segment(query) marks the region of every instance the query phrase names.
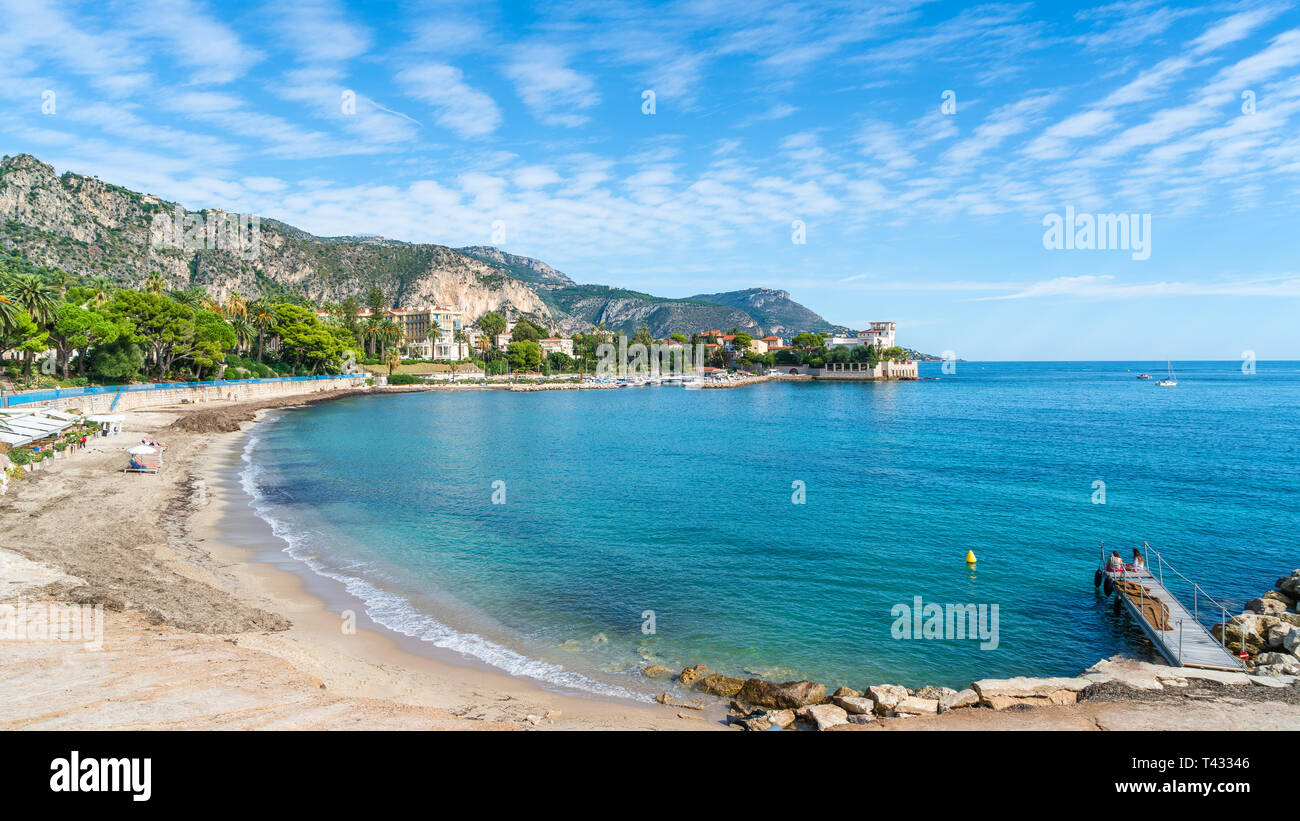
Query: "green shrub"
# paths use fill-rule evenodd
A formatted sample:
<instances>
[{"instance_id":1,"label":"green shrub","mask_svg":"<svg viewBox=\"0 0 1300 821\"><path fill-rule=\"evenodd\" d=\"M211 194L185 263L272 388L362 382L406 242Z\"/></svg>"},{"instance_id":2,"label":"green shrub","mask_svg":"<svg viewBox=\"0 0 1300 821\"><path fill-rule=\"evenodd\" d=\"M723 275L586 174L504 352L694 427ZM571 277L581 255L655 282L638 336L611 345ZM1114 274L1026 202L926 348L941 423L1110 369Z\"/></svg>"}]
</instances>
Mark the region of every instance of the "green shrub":
<instances>
[{"instance_id":1,"label":"green shrub","mask_svg":"<svg viewBox=\"0 0 1300 821\"><path fill-rule=\"evenodd\" d=\"M413 374L399 374L390 375L388 379L388 384L393 385L412 385L417 384L421 381Z\"/></svg>"},{"instance_id":2,"label":"green shrub","mask_svg":"<svg viewBox=\"0 0 1300 821\"><path fill-rule=\"evenodd\" d=\"M59 441L54 444L54 450L61 452L67 449L69 443L65 441Z\"/></svg>"},{"instance_id":3,"label":"green shrub","mask_svg":"<svg viewBox=\"0 0 1300 821\"><path fill-rule=\"evenodd\" d=\"M32 462L32 452L27 450L12 450L8 455L9 459L14 465L21 466Z\"/></svg>"}]
</instances>

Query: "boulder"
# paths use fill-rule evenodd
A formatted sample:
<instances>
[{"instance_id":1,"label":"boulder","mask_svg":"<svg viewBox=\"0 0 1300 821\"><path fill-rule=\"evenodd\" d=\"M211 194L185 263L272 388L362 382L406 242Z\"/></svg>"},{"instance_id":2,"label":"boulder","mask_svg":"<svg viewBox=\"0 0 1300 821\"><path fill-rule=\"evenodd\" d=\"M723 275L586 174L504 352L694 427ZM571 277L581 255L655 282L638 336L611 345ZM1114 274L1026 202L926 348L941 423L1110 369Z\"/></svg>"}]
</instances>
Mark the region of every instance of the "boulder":
<instances>
[{"instance_id":1,"label":"boulder","mask_svg":"<svg viewBox=\"0 0 1300 821\"><path fill-rule=\"evenodd\" d=\"M939 699L939 704L938 709L940 713L946 712L949 710L977 706L979 703L979 695L972 689L968 688Z\"/></svg>"},{"instance_id":2,"label":"boulder","mask_svg":"<svg viewBox=\"0 0 1300 821\"><path fill-rule=\"evenodd\" d=\"M1290 624L1294 626L1300 627L1300 614L1290 612L1276 613L1275 617L1278 621Z\"/></svg>"},{"instance_id":3,"label":"boulder","mask_svg":"<svg viewBox=\"0 0 1300 821\"><path fill-rule=\"evenodd\" d=\"M848 723L848 713L840 707L834 704L815 704L801 708L798 712L799 716L809 723L813 724L818 731L823 731L832 727Z\"/></svg>"},{"instance_id":4,"label":"boulder","mask_svg":"<svg viewBox=\"0 0 1300 821\"><path fill-rule=\"evenodd\" d=\"M740 726L748 731L765 731L774 725L768 714L760 711L747 716L728 716L728 723Z\"/></svg>"},{"instance_id":5,"label":"boulder","mask_svg":"<svg viewBox=\"0 0 1300 821\"><path fill-rule=\"evenodd\" d=\"M727 698L737 695L741 690L745 682L740 679L719 674L711 674L699 680L696 685L697 689L711 695Z\"/></svg>"},{"instance_id":6,"label":"boulder","mask_svg":"<svg viewBox=\"0 0 1300 821\"><path fill-rule=\"evenodd\" d=\"M796 716L794 711L789 709L768 711L766 715L775 725L784 729L788 728L794 724L796 720Z\"/></svg>"},{"instance_id":7,"label":"boulder","mask_svg":"<svg viewBox=\"0 0 1300 821\"><path fill-rule=\"evenodd\" d=\"M939 701L935 699L926 699L913 696L902 700L894 707L894 714L899 715L932 715L937 714Z\"/></svg>"},{"instance_id":8,"label":"boulder","mask_svg":"<svg viewBox=\"0 0 1300 821\"><path fill-rule=\"evenodd\" d=\"M673 674L671 669L662 665L649 665L641 669L642 674L647 677L652 679L665 680L672 678Z\"/></svg>"},{"instance_id":9,"label":"boulder","mask_svg":"<svg viewBox=\"0 0 1300 821\"><path fill-rule=\"evenodd\" d=\"M1294 626L1284 622L1279 623L1270 627L1265 637L1269 648L1274 650L1285 649L1285 640L1287 635L1297 630Z\"/></svg>"},{"instance_id":10,"label":"boulder","mask_svg":"<svg viewBox=\"0 0 1300 821\"><path fill-rule=\"evenodd\" d=\"M841 707L850 715L870 715L874 712L875 703L872 699L860 696L833 696L833 703Z\"/></svg>"},{"instance_id":11,"label":"boulder","mask_svg":"<svg viewBox=\"0 0 1300 821\"><path fill-rule=\"evenodd\" d=\"M1293 664L1297 662L1297 658L1293 655L1288 653L1270 652L1264 652L1254 657L1253 661L1258 665L1272 665L1276 664L1280 665Z\"/></svg>"},{"instance_id":12,"label":"boulder","mask_svg":"<svg viewBox=\"0 0 1300 821\"><path fill-rule=\"evenodd\" d=\"M825 698L825 688L822 684L805 680L780 683L775 683L756 678L752 678L745 681L737 696L741 701L759 706L783 709L794 709L822 702Z\"/></svg>"},{"instance_id":13,"label":"boulder","mask_svg":"<svg viewBox=\"0 0 1300 821\"><path fill-rule=\"evenodd\" d=\"M1250 601L1245 605L1245 609L1257 614L1274 615L1287 611L1287 606L1284 602L1271 598L1260 597Z\"/></svg>"},{"instance_id":14,"label":"boulder","mask_svg":"<svg viewBox=\"0 0 1300 821\"><path fill-rule=\"evenodd\" d=\"M957 691L951 688L938 686L926 686L915 691L914 695L919 698L928 699L941 700L946 697L957 693Z\"/></svg>"},{"instance_id":15,"label":"boulder","mask_svg":"<svg viewBox=\"0 0 1300 821\"><path fill-rule=\"evenodd\" d=\"M689 687L692 686L708 674L708 670L707 665L700 664L684 668L679 675L678 680L681 685Z\"/></svg>"},{"instance_id":16,"label":"boulder","mask_svg":"<svg viewBox=\"0 0 1300 821\"><path fill-rule=\"evenodd\" d=\"M1292 609L1296 607L1297 601L1296 597L1278 590L1271 590L1261 595L1261 598L1278 600L1284 603L1288 609Z\"/></svg>"},{"instance_id":17,"label":"boulder","mask_svg":"<svg viewBox=\"0 0 1300 821\"><path fill-rule=\"evenodd\" d=\"M1300 598L1300 569L1291 572L1290 576L1279 579L1276 584L1276 587L1283 592L1296 598Z\"/></svg>"},{"instance_id":18,"label":"boulder","mask_svg":"<svg viewBox=\"0 0 1300 821\"><path fill-rule=\"evenodd\" d=\"M846 686L840 686L832 695L832 697L859 697L862 695L860 692Z\"/></svg>"},{"instance_id":19,"label":"boulder","mask_svg":"<svg viewBox=\"0 0 1300 821\"><path fill-rule=\"evenodd\" d=\"M653 699L658 703L673 707L684 708L695 710L703 710L707 702L699 701L684 702L669 693L665 692Z\"/></svg>"},{"instance_id":20,"label":"boulder","mask_svg":"<svg viewBox=\"0 0 1300 821\"><path fill-rule=\"evenodd\" d=\"M1236 654L1244 650L1252 655L1264 651L1268 645L1262 631L1268 629L1261 624L1267 619L1272 619L1272 623L1278 623L1277 618L1252 614L1241 614L1232 618L1226 623L1215 623L1210 631L1214 637L1224 642L1228 650Z\"/></svg>"},{"instance_id":21,"label":"boulder","mask_svg":"<svg viewBox=\"0 0 1300 821\"><path fill-rule=\"evenodd\" d=\"M1037 678L1016 677L1008 679L985 679L973 683L972 687L979 696L982 705L999 710L1018 705L1040 706L1045 705L1067 705L1076 703L1078 693L1093 682L1085 678Z\"/></svg>"},{"instance_id":22,"label":"boulder","mask_svg":"<svg viewBox=\"0 0 1300 821\"><path fill-rule=\"evenodd\" d=\"M853 714L849 714L847 718L849 724L864 725L873 723L876 719L872 715Z\"/></svg>"},{"instance_id":23,"label":"boulder","mask_svg":"<svg viewBox=\"0 0 1300 821\"><path fill-rule=\"evenodd\" d=\"M1282 643L1282 649L1295 655L1300 656L1300 630L1293 629L1284 636Z\"/></svg>"},{"instance_id":24,"label":"boulder","mask_svg":"<svg viewBox=\"0 0 1300 821\"><path fill-rule=\"evenodd\" d=\"M897 704L902 700L911 696L905 687L895 685L885 684L867 687L866 694L875 703L875 714L883 716L890 715Z\"/></svg>"}]
</instances>

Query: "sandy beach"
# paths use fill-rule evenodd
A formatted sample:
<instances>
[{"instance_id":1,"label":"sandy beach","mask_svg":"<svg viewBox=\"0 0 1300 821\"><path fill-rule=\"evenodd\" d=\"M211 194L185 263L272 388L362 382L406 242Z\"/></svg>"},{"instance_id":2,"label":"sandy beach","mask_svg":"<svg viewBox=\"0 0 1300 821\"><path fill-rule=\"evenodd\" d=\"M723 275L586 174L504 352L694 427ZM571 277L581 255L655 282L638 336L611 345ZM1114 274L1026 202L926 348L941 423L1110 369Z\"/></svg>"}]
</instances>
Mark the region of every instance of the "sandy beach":
<instances>
[{"instance_id":1,"label":"sandy beach","mask_svg":"<svg viewBox=\"0 0 1300 821\"><path fill-rule=\"evenodd\" d=\"M75 642L0 640L0 729L390 729L553 730L557 729L674 730L726 729L727 702L708 698L703 710L553 692L450 653L440 653L372 624L358 610L355 631L343 630L343 614L304 568L297 573L256 558L256 552L278 548L268 526L247 513L247 502L230 481L246 431L265 413L311 403L312 398L288 397L280 400L157 408L128 413L123 435L92 440L86 449L13 483L0 505L0 603L66 602L104 607L104 642L98 650ZM1077 704L1006 711L963 709L931 717L836 728L858 730L931 729L1272 729L1300 727L1300 688L1195 687L1141 694L1120 688ZM165 465L160 475L123 474L124 449L144 436L167 445Z\"/></svg>"}]
</instances>

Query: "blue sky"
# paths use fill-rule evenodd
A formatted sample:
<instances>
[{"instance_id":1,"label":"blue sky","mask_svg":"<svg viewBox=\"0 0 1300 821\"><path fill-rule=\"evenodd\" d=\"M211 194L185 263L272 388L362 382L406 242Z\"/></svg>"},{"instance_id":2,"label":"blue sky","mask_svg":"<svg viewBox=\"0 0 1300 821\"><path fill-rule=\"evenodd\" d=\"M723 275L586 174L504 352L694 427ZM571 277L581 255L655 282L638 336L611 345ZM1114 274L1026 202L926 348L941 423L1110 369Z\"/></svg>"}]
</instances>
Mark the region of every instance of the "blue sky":
<instances>
[{"instance_id":1,"label":"blue sky","mask_svg":"<svg viewBox=\"0 0 1300 821\"><path fill-rule=\"evenodd\" d=\"M1245 349L1264 359L1300 359L1297 183L1300 171L1300 13L1292 3L834 3L363 3L43 2L0 0L0 151L31 153L54 165L183 202L278 218L320 235L369 234L456 246L487 243L547 261L577 279L678 296L756 286L781 288L834 322L858 327L875 318L897 320L902 344L970 359L1239 359ZM1068 208L1079 214L1119 214L1150 218L1149 259L1124 250L1044 248L1044 219Z\"/></svg>"}]
</instances>

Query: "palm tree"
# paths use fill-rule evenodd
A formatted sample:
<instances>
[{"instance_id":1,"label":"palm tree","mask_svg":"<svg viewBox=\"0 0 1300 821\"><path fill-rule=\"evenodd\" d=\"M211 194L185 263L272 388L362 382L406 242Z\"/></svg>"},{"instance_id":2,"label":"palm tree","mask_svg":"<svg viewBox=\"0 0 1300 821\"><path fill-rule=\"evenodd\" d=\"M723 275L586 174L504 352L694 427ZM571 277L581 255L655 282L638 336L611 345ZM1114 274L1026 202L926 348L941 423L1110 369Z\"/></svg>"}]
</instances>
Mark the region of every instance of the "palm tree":
<instances>
[{"instance_id":1,"label":"palm tree","mask_svg":"<svg viewBox=\"0 0 1300 821\"><path fill-rule=\"evenodd\" d=\"M9 333L16 325L20 309L10 296L4 292L5 284L0 281L0 336Z\"/></svg>"},{"instance_id":2,"label":"palm tree","mask_svg":"<svg viewBox=\"0 0 1300 821\"><path fill-rule=\"evenodd\" d=\"M264 339L266 331L274 326L274 316L269 305L259 301L252 307L252 323L258 333L258 353L257 357L258 363L263 361Z\"/></svg>"},{"instance_id":3,"label":"palm tree","mask_svg":"<svg viewBox=\"0 0 1300 821\"><path fill-rule=\"evenodd\" d=\"M8 295L15 307L27 313L33 322L40 326L53 321L59 300L56 294L56 288L45 281L43 277L37 274L16 274L9 276L7 285ZM24 355L24 377L30 379L34 353L28 350Z\"/></svg>"},{"instance_id":4,"label":"palm tree","mask_svg":"<svg viewBox=\"0 0 1300 821\"><path fill-rule=\"evenodd\" d=\"M394 350L387 352L384 357L384 363L388 368L390 377L396 369L401 365L401 357L398 351L394 349Z\"/></svg>"},{"instance_id":5,"label":"palm tree","mask_svg":"<svg viewBox=\"0 0 1300 821\"><path fill-rule=\"evenodd\" d=\"M166 279L161 272L156 271L149 274L144 283L144 289L151 294L160 294L169 287Z\"/></svg>"},{"instance_id":6,"label":"palm tree","mask_svg":"<svg viewBox=\"0 0 1300 821\"><path fill-rule=\"evenodd\" d=\"M227 318L242 317L246 316L247 312L247 304L243 297L236 291L232 291L227 296L222 306L223 312Z\"/></svg>"},{"instance_id":7,"label":"palm tree","mask_svg":"<svg viewBox=\"0 0 1300 821\"><path fill-rule=\"evenodd\" d=\"M75 282L77 278L68 272L61 269L54 269L52 273L55 281L58 285L59 289L59 299L63 300L66 295L69 285Z\"/></svg>"},{"instance_id":8,"label":"palm tree","mask_svg":"<svg viewBox=\"0 0 1300 821\"><path fill-rule=\"evenodd\" d=\"M228 320L235 333L237 344L237 351L242 353L251 343L255 330L253 325L246 316L241 315L237 315Z\"/></svg>"},{"instance_id":9,"label":"palm tree","mask_svg":"<svg viewBox=\"0 0 1300 821\"><path fill-rule=\"evenodd\" d=\"M428 332L425 339L430 343L430 359L436 359L437 344L441 337L441 329L436 320L431 320Z\"/></svg>"},{"instance_id":10,"label":"palm tree","mask_svg":"<svg viewBox=\"0 0 1300 821\"><path fill-rule=\"evenodd\" d=\"M114 289L112 283L107 277L100 276L94 278L90 281L89 286L92 291L89 301L95 305L102 305L110 300Z\"/></svg>"},{"instance_id":11,"label":"palm tree","mask_svg":"<svg viewBox=\"0 0 1300 821\"><path fill-rule=\"evenodd\" d=\"M379 325L377 330L377 334L381 342L382 350L386 351L389 344L395 345L399 344L402 337L401 329L393 320L385 318Z\"/></svg>"},{"instance_id":12,"label":"palm tree","mask_svg":"<svg viewBox=\"0 0 1300 821\"><path fill-rule=\"evenodd\" d=\"M56 289L37 274L19 274L10 276L8 288L10 296L18 306L27 312L35 323L44 324L52 321L59 299L56 295Z\"/></svg>"}]
</instances>

